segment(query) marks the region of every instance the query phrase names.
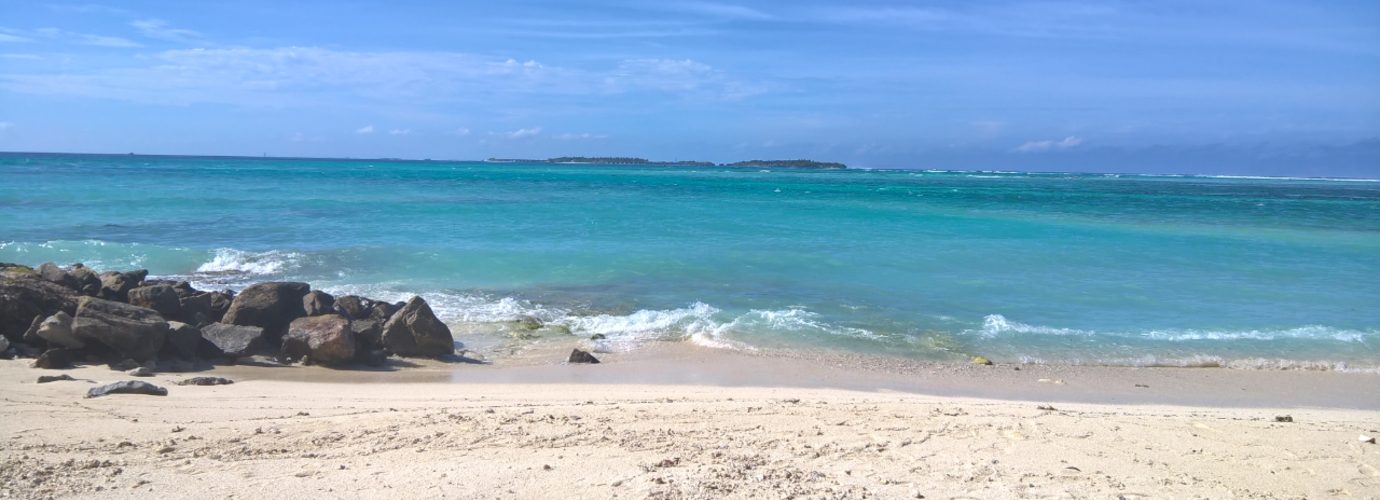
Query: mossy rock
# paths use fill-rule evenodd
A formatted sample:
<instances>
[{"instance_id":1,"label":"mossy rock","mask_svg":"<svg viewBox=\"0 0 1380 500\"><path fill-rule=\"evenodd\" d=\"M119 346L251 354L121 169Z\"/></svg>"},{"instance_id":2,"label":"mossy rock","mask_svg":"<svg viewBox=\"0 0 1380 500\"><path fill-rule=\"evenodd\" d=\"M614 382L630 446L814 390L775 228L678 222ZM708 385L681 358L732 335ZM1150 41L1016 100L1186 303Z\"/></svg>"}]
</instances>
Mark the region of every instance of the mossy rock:
<instances>
[{"instance_id":1,"label":"mossy rock","mask_svg":"<svg viewBox=\"0 0 1380 500\"><path fill-rule=\"evenodd\" d=\"M987 365L993 365L994 363L986 358L981 356L976 356L970 361L974 364Z\"/></svg>"}]
</instances>

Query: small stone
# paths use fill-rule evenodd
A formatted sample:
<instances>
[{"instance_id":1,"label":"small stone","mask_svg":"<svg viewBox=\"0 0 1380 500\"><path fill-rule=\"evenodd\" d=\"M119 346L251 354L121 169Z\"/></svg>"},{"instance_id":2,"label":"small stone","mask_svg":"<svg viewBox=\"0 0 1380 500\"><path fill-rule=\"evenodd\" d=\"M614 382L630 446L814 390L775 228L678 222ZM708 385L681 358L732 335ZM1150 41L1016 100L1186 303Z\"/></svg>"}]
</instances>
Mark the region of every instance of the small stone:
<instances>
[{"instance_id":1,"label":"small stone","mask_svg":"<svg viewBox=\"0 0 1380 500\"><path fill-rule=\"evenodd\" d=\"M143 366L133 359L124 359L122 361L108 365L112 371L120 371L127 372Z\"/></svg>"},{"instance_id":2,"label":"small stone","mask_svg":"<svg viewBox=\"0 0 1380 500\"><path fill-rule=\"evenodd\" d=\"M601 362L591 354L589 352L578 349L574 349L568 359L568 363L573 364L597 364Z\"/></svg>"},{"instance_id":3,"label":"small stone","mask_svg":"<svg viewBox=\"0 0 1380 500\"><path fill-rule=\"evenodd\" d=\"M154 372L148 368L143 366L142 366L129 370L124 373L132 376L141 377L149 377L154 376Z\"/></svg>"},{"instance_id":4,"label":"small stone","mask_svg":"<svg viewBox=\"0 0 1380 500\"><path fill-rule=\"evenodd\" d=\"M1377 441L1375 437L1364 435L1358 437L1359 441L1363 443L1376 444Z\"/></svg>"},{"instance_id":5,"label":"small stone","mask_svg":"<svg viewBox=\"0 0 1380 500\"><path fill-rule=\"evenodd\" d=\"M50 375L40 376L37 381L39 384L46 383L58 381L67 381L76 380L68 374L61 374L59 375Z\"/></svg>"},{"instance_id":6,"label":"small stone","mask_svg":"<svg viewBox=\"0 0 1380 500\"><path fill-rule=\"evenodd\" d=\"M211 377L203 376L201 377L193 377L176 382L177 385L184 386L190 386L188 385L199 386L227 385L235 383L232 380L220 377Z\"/></svg>"},{"instance_id":7,"label":"small stone","mask_svg":"<svg viewBox=\"0 0 1380 500\"><path fill-rule=\"evenodd\" d=\"M974 364L985 365L993 365L994 363L986 358L981 356L976 356L970 361Z\"/></svg>"},{"instance_id":8,"label":"small stone","mask_svg":"<svg viewBox=\"0 0 1380 500\"><path fill-rule=\"evenodd\" d=\"M1056 408L1051 405L1041 405L1037 407L1037 409L1045 411L1057 411Z\"/></svg>"},{"instance_id":9,"label":"small stone","mask_svg":"<svg viewBox=\"0 0 1380 500\"><path fill-rule=\"evenodd\" d=\"M103 396L111 394L138 394L162 396L166 396L168 393L167 389L160 387L141 381L122 381L93 388L89 390L86 397L91 398Z\"/></svg>"},{"instance_id":10,"label":"small stone","mask_svg":"<svg viewBox=\"0 0 1380 500\"><path fill-rule=\"evenodd\" d=\"M1294 422L1292 416L1288 415L1281 415L1279 416L1275 416L1274 419L1275 422Z\"/></svg>"},{"instance_id":11,"label":"small stone","mask_svg":"<svg viewBox=\"0 0 1380 500\"><path fill-rule=\"evenodd\" d=\"M590 339L588 340L602 340L606 339L606 336L602 334L597 334L597 333L588 338Z\"/></svg>"}]
</instances>

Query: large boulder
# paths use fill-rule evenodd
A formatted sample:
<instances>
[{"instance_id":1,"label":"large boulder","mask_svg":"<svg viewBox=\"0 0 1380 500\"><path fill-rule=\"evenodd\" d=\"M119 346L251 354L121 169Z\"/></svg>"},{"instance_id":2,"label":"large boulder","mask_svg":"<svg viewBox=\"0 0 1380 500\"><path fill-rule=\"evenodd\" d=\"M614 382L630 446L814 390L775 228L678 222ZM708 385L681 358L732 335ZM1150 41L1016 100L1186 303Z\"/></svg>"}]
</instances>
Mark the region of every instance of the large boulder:
<instances>
[{"instance_id":1,"label":"large boulder","mask_svg":"<svg viewBox=\"0 0 1380 500\"><path fill-rule=\"evenodd\" d=\"M449 328L437 318L427 303L420 297L414 296L411 300L388 320L383 326L383 340L388 349L400 356L425 357L436 357L454 353L454 342Z\"/></svg>"},{"instance_id":2,"label":"large boulder","mask_svg":"<svg viewBox=\"0 0 1380 500\"><path fill-rule=\"evenodd\" d=\"M305 317L294 320L290 325L288 334L284 337L282 353L285 358L295 361L305 358L314 364L329 365L339 365L351 362L356 355L356 344L350 325L350 320L340 315L332 314L328 315Z\"/></svg>"},{"instance_id":3,"label":"large boulder","mask_svg":"<svg viewBox=\"0 0 1380 500\"><path fill-rule=\"evenodd\" d=\"M280 339L287 329L292 320L306 315L303 305L304 298L310 290L309 284L297 282L265 282L248 286L236 296L220 322L230 325L262 327L270 340Z\"/></svg>"},{"instance_id":4,"label":"large boulder","mask_svg":"<svg viewBox=\"0 0 1380 500\"><path fill-rule=\"evenodd\" d=\"M202 293L194 295L179 298L179 305L181 313L175 317L177 320L194 325L198 327L203 326L208 323L213 322L211 305L213 296L209 293Z\"/></svg>"},{"instance_id":5,"label":"large boulder","mask_svg":"<svg viewBox=\"0 0 1380 500\"><path fill-rule=\"evenodd\" d=\"M148 270L137 270L123 273L112 271L108 271L100 274L101 287L97 297L107 300L123 302L128 302L128 292L139 285L148 274Z\"/></svg>"},{"instance_id":6,"label":"large boulder","mask_svg":"<svg viewBox=\"0 0 1380 500\"><path fill-rule=\"evenodd\" d=\"M80 295L89 296L95 296L99 294L102 285L102 281L97 273L80 263L75 263L67 272L73 279L75 283L74 287Z\"/></svg>"},{"instance_id":7,"label":"large boulder","mask_svg":"<svg viewBox=\"0 0 1380 500\"><path fill-rule=\"evenodd\" d=\"M78 296L70 289L42 279L5 277L0 279L0 334L13 342L21 342L25 333L36 317L45 318L61 311L72 315L76 313Z\"/></svg>"},{"instance_id":8,"label":"large boulder","mask_svg":"<svg viewBox=\"0 0 1380 500\"><path fill-rule=\"evenodd\" d=\"M201 336L216 348L220 354L232 358L250 356L262 350L266 344L263 337L264 330L256 326L238 326L219 323L213 323L200 329Z\"/></svg>"},{"instance_id":9,"label":"large boulder","mask_svg":"<svg viewBox=\"0 0 1380 500\"><path fill-rule=\"evenodd\" d=\"M81 338L75 335L73 328L74 319L65 312L59 312L43 320L34 334L53 347L58 347L76 349L85 347L86 342Z\"/></svg>"},{"instance_id":10,"label":"large boulder","mask_svg":"<svg viewBox=\"0 0 1380 500\"><path fill-rule=\"evenodd\" d=\"M367 318L372 310L373 301L369 299L352 295L346 295L335 299L334 307L337 312L346 316L352 319L362 319Z\"/></svg>"},{"instance_id":11,"label":"large boulder","mask_svg":"<svg viewBox=\"0 0 1380 500\"><path fill-rule=\"evenodd\" d=\"M147 362L156 358L165 341L169 324L154 310L113 301L83 296L79 302L73 325L74 335L86 341L94 341L109 347L122 356L141 362Z\"/></svg>"},{"instance_id":12,"label":"large boulder","mask_svg":"<svg viewBox=\"0 0 1380 500\"><path fill-rule=\"evenodd\" d=\"M357 346L357 350L367 350L382 349L384 346L382 339L382 324L371 320L354 320L349 324Z\"/></svg>"},{"instance_id":13,"label":"large boulder","mask_svg":"<svg viewBox=\"0 0 1380 500\"><path fill-rule=\"evenodd\" d=\"M45 280L74 290L78 289L77 279L64 270L59 267L53 262L48 262L41 265L38 270L39 275Z\"/></svg>"},{"instance_id":14,"label":"large boulder","mask_svg":"<svg viewBox=\"0 0 1380 500\"><path fill-rule=\"evenodd\" d=\"M216 292L209 292L211 313L209 316L213 321L220 322L229 310L235 296L234 292L227 290Z\"/></svg>"},{"instance_id":15,"label":"large boulder","mask_svg":"<svg viewBox=\"0 0 1380 500\"><path fill-rule=\"evenodd\" d=\"M170 321L166 339L164 352L186 359L194 359L198 348L203 340L201 331L194 326L182 322Z\"/></svg>"},{"instance_id":16,"label":"large boulder","mask_svg":"<svg viewBox=\"0 0 1380 500\"><path fill-rule=\"evenodd\" d=\"M152 309L166 318L177 318L181 316L182 310L177 292L172 286L164 284L142 286L128 290L128 298L131 305Z\"/></svg>"},{"instance_id":17,"label":"large boulder","mask_svg":"<svg viewBox=\"0 0 1380 500\"><path fill-rule=\"evenodd\" d=\"M318 316L335 313L334 308L335 299L330 295L324 292L318 290L309 292L303 299L303 303L304 311L307 316Z\"/></svg>"}]
</instances>

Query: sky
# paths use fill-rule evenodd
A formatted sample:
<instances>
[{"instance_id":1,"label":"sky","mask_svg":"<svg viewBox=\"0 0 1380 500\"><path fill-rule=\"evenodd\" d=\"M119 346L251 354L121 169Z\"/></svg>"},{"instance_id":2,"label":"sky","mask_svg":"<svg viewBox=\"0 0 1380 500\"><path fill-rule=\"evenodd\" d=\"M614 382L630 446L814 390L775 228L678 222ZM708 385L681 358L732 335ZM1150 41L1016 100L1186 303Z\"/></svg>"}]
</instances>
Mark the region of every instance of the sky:
<instances>
[{"instance_id":1,"label":"sky","mask_svg":"<svg viewBox=\"0 0 1380 500\"><path fill-rule=\"evenodd\" d=\"M876 2L872 1L634 2L601 1L409 2L154 1L91 4L0 0L0 151L454 159L632 156L661 160L817 159L870 168L1203 173L1380 177L1380 2L1364 1Z\"/></svg>"}]
</instances>

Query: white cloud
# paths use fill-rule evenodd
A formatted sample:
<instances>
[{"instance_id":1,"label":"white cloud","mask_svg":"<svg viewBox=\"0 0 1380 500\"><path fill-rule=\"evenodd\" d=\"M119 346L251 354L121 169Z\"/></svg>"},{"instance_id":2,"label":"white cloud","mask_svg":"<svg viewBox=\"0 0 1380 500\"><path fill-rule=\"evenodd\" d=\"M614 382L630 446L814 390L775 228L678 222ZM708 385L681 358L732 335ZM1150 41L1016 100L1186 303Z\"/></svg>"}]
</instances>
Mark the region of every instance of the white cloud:
<instances>
[{"instance_id":1,"label":"white cloud","mask_svg":"<svg viewBox=\"0 0 1380 500\"><path fill-rule=\"evenodd\" d=\"M506 134L508 138L515 139L534 136L541 132L541 126L528 129L520 129Z\"/></svg>"},{"instance_id":2,"label":"white cloud","mask_svg":"<svg viewBox=\"0 0 1380 500\"><path fill-rule=\"evenodd\" d=\"M1033 152L1046 151L1056 149L1066 149L1078 146L1084 141L1080 138L1070 136L1060 141L1049 140L1039 141L1030 141L1016 148L1017 151L1026 152Z\"/></svg>"},{"instance_id":3,"label":"white cloud","mask_svg":"<svg viewBox=\"0 0 1380 500\"><path fill-rule=\"evenodd\" d=\"M604 135L585 133L580 134L564 133L554 137L557 139L564 140L587 139L601 139L608 138L608 135Z\"/></svg>"},{"instance_id":4,"label":"white cloud","mask_svg":"<svg viewBox=\"0 0 1380 500\"><path fill-rule=\"evenodd\" d=\"M8 53L6 54L0 54L0 57L11 59L38 60L42 59L39 55L27 54Z\"/></svg>"},{"instance_id":5,"label":"white cloud","mask_svg":"<svg viewBox=\"0 0 1380 500\"><path fill-rule=\"evenodd\" d=\"M0 33L0 43L13 43L32 42L33 40L26 38L14 35L4 33Z\"/></svg>"},{"instance_id":6,"label":"white cloud","mask_svg":"<svg viewBox=\"0 0 1380 500\"><path fill-rule=\"evenodd\" d=\"M126 39L118 37L111 37L95 35L81 34L75 36L72 42L77 44L94 46L118 48L126 48L141 47L142 45Z\"/></svg>"},{"instance_id":7,"label":"white cloud","mask_svg":"<svg viewBox=\"0 0 1380 500\"><path fill-rule=\"evenodd\" d=\"M689 2L680 4L672 3L665 5L671 9L723 18L732 19L770 20L776 17L758 10L743 6L727 4L704 2Z\"/></svg>"},{"instance_id":8,"label":"white cloud","mask_svg":"<svg viewBox=\"0 0 1380 500\"><path fill-rule=\"evenodd\" d=\"M129 24L137 29L146 37L170 41L183 42L189 41L194 38L200 37L200 33L192 30L171 28L167 27L167 22L157 19L149 19L145 20L137 20Z\"/></svg>"},{"instance_id":9,"label":"white cloud","mask_svg":"<svg viewBox=\"0 0 1380 500\"><path fill-rule=\"evenodd\" d=\"M412 131L409 129L394 129L389 131L389 135L409 135Z\"/></svg>"},{"instance_id":10,"label":"white cloud","mask_svg":"<svg viewBox=\"0 0 1380 500\"><path fill-rule=\"evenodd\" d=\"M355 134L371 134L375 131L372 125L369 125L355 130Z\"/></svg>"},{"instance_id":11,"label":"white cloud","mask_svg":"<svg viewBox=\"0 0 1380 500\"><path fill-rule=\"evenodd\" d=\"M3 131L13 127L13 124L9 122L0 122L0 131Z\"/></svg>"}]
</instances>

